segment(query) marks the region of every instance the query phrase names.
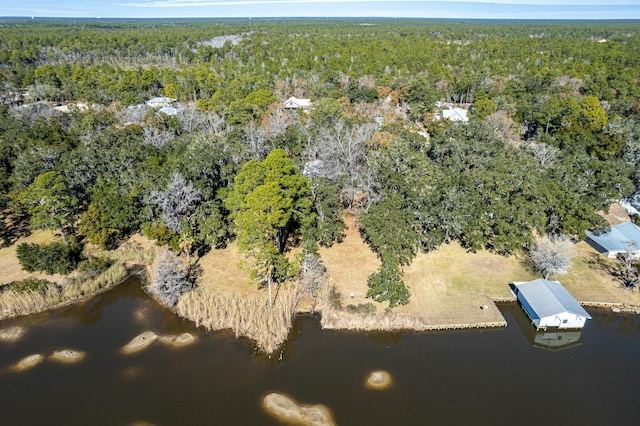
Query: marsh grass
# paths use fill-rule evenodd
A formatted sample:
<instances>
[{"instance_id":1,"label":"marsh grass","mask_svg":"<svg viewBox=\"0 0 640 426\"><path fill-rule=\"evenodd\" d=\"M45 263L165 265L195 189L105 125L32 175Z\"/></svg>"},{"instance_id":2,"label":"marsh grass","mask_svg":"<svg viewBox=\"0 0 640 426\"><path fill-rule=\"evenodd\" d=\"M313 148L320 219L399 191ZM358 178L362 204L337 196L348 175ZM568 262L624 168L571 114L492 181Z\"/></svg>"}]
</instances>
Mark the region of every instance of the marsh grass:
<instances>
[{"instance_id":1,"label":"marsh grass","mask_svg":"<svg viewBox=\"0 0 640 426\"><path fill-rule=\"evenodd\" d=\"M66 279L62 285L49 282L43 291L14 291L8 288L0 292L0 319L8 318L40 312L77 301L86 296L94 294L101 290L108 288L124 280L129 273L126 267L121 263L115 263L98 275L82 275Z\"/></svg>"},{"instance_id":2,"label":"marsh grass","mask_svg":"<svg viewBox=\"0 0 640 426\"><path fill-rule=\"evenodd\" d=\"M207 288L197 288L183 296L176 307L178 315L193 321L198 326L202 326L209 330L215 330L232 329L236 336L244 336L254 340L259 349L267 353L272 353L286 340L297 305L300 299L300 291L298 285L293 285L281 288L273 306L269 307L268 302L263 294L250 296L237 294L229 292L222 292Z\"/></svg>"},{"instance_id":3,"label":"marsh grass","mask_svg":"<svg viewBox=\"0 0 640 426\"><path fill-rule=\"evenodd\" d=\"M31 290L23 292L18 292L7 290L0 292L0 319L9 318L32 313L40 312L47 309L53 303L58 303L60 300L60 292L57 286L53 283L49 283L44 292Z\"/></svg>"},{"instance_id":4,"label":"marsh grass","mask_svg":"<svg viewBox=\"0 0 640 426\"><path fill-rule=\"evenodd\" d=\"M122 263L115 263L97 276L91 277L82 276L69 280L63 287L61 300L74 300L97 292L98 291L111 286L125 279L129 272Z\"/></svg>"},{"instance_id":5,"label":"marsh grass","mask_svg":"<svg viewBox=\"0 0 640 426\"><path fill-rule=\"evenodd\" d=\"M111 260L115 262L127 262L148 264L153 261L155 254L154 250L141 247L127 243L123 243L121 247L114 251L102 250L98 250L92 253L95 256Z\"/></svg>"}]
</instances>

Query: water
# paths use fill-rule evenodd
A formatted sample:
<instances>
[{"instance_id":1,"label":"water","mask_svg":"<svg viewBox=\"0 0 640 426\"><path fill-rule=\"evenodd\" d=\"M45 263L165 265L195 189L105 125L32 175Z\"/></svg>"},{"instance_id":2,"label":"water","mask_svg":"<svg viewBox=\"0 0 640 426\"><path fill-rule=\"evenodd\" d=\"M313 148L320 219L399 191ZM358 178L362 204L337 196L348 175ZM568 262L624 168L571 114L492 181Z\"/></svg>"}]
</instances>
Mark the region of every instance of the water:
<instances>
[{"instance_id":1,"label":"water","mask_svg":"<svg viewBox=\"0 0 640 426\"><path fill-rule=\"evenodd\" d=\"M29 332L17 343L0 343L0 425L130 425L140 421L160 425L273 425L279 423L263 411L259 402L267 392L284 392L302 403L327 405L340 425L439 425L640 424L640 411L636 408L640 395L640 322L638 317L590 310L593 317L581 334L536 336L517 304L500 306L510 326L499 330L435 333L367 333L323 331L313 316L299 317L281 356L270 357L254 353L250 340L236 339L228 332L207 333L158 306L141 291L138 279L134 278L86 303L27 318L0 322L0 329L15 325L27 326ZM194 333L198 339L195 344L178 350L156 342L143 352L123 356L119 350L135 336L148 329L160 334ZM23 373L11 372L6 368L29 354L40 353L46 355L67 347L88 352L81 364L63 365L47 361ZM367 390L363 384L370 370L386 369L393 377L393 386L386 390ZM540 348L542 343L556 350Z\"/></svg>"}]
</instances>

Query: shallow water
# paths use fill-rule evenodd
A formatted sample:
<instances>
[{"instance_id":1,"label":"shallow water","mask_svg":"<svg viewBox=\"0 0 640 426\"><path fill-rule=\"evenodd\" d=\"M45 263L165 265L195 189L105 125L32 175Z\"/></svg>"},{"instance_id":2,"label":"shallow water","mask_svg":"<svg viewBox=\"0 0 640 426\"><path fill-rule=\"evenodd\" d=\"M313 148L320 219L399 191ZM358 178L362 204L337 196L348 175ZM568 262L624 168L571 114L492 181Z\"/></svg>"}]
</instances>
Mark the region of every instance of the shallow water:
<instances>
[{"instance_id":1,"label":"shallow water","mask_svg":"<svg viewBox=\"0 0 640 426\"><path fill-rule=\"evenodd\" d=\"M510 326L505 329L438 333L363 333L322 330L314 316L298 317L282 353L271 357L255 354L248 339L236 339L228 332L207 333L160 307L141 291L139 281L134 278L87 303L27 318L0 322L0 330L17 324L29 328L23 339L15 343L0 343L0 391L1 425L130 425L140 421L160 425L267 425L279 423L263 411L259 402L268 392L282 392L305 404L324 404L332 410L338 425L587 424L640 424L638 402L640 395L640 317L590 310L593 317L581 334L536 336L520 308L513 303L500 306ZM141 352L123 356L120 348L147 329L161 335L189 332L198 336L195 344L177 349L156 342ZM58 364L48 360L23 373L10 372L8 367L28 355L39 353L46 356L66 347L88 353L80 364ZM373 370L387 370L393 378L393 386L385 391L365 388L366 376ZM554 350L540 348L540 344L551 346Z\"/></svg>"}]
</instances>

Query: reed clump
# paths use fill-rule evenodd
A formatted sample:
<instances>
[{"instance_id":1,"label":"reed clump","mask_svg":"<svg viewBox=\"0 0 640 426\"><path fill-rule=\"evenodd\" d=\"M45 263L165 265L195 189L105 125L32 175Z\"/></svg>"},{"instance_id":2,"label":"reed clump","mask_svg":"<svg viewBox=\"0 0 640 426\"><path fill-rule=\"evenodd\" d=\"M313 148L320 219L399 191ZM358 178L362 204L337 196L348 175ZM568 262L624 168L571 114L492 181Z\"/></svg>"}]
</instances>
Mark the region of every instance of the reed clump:
<instances>
[{"instance_id":1,"label":"reed clump","mask_svg":"<svg viewBox=\"0 0 640 426\"><path fill-rule=\"evenodd\" d=\"M37 288L31 289L20 282L10 284L0 291L0 319L10 318L40 312L78 300L85 296L90 295L116 284L125 279L129 272L122 263L114 263L99 274L81 274L75 277L66 279L61 286L41 279Z\"/></svg>"},{"instance_id":2,"label":"reed clump","mask_svg":"<svg viewBox=\"0 0 640 426\"><path fill-rule=\"evenodd\" d=\"M198 326L202 326L209 330L232 329L236 337L243 336L255 340L258 348L267 353L272 353L286 340L297 305L300 299L300 293L298 285L292 284L280 289L272 307L270 307L265 297L261 295L251 296L222 292L211 289L197 288L182 296L176 308L178 315L194 322Z\"/></svg>"},{"instance_id":3,"label":"reed clump","mask_svg":"<svg viewBox=\"0 0 640 426\"><path fill-rule=\"evenodd\" d=\"M49 305L49 301L59 299L59 290L53 285L47 287L46 292L37 291L31 290L23 292L17 292L10 290L5 290L0 293L0 319L10 318L46 310Z\"/></svg>"},{"instance_id":4,"label":"reed clump","mask_svg":"<svg viewBox=\"0 0 640 426\"><path fill-rule=\"evenodd\" d=\"M114 251L102 250L98 252L98 255L112 260L116 262L126 262L147 264L154 260L155 254L153 250L140 247L125 242L118 249Z\"/></svg>"},{"instance_id":5,"label":"reed clump","mask_svg":"<svg viewBox=\"0 0 640 426\"><path fill-rule=\"evenodd\" d=\"M128 271L122 263L114 263L101 273L95 276L91 275L87 276L83 275L66 281L62 288L62 300L74 300L96 292L100 290L111 286L123 280L128 275Z\"/></svg>"}]
</instances>

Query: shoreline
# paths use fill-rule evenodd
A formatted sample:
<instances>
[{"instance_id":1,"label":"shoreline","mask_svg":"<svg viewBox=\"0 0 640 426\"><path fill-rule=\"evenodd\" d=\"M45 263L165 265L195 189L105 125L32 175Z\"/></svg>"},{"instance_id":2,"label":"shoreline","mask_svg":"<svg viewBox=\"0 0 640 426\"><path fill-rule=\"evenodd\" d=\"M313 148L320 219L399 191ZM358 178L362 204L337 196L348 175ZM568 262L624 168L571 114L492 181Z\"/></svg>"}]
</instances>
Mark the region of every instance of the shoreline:
<instances>
[{"instance_id":1,"label":"shoreline","mask_svg":"<svg viewBox=\"0 0 640 426\"><path fill-rule=\"evenodd\" d=\"M171 309L175 314L209 330L230 330L238 337L247 337L264 353L276 352L288 338L293 320L298 313L319 313L321 328L331 330L358 331L414 331L419 332L493 329L506 327L508 323L498 307L499 303L516 302L516 298L509 292L507 284L501 284L505 275L519 276L520 272L510 273L508 262L515 263L517 259L510 260L486 253L469 255L454 245L448 245L430 254L420 254L407 272L411 279L412 301L407 305L391 310L366 298L366 277L369 272L361 267L368 262L370 267L375 266L375 257L363 244L353 225L347 233L346 242L337 247L337 253L325 253L329 271L324 291L313 300L304 295L302 290L294 285L284 288L276 309L268 309L265 293L246 286L235 261L239 259L234 251L212 252L210 259L219 259L223 264L206 264L205 269L217 273L205 276L195 289L184 295L179 304ZM149 258L134 254L151 243L144 238L127 248L133 253L125 253L115 262L127 272L118 278L105 284L98 283L99 277L94 277L95 282L85 290L69 291L70 297L57 303L42 302L31 311L12 315L0 311L1 320L49 311L89 300L125 281L133 275L138 275L145 292L154 298L145 288L149 278ZM585 280L584 276L573 280L581 286L572 285L581 306L628 314L640 314L640 305L637 292L625 289L626 296L620 297L620 290ZM333 261L332 256L349 254L344 251L361 255L360 269L350 268ZM447 275L447 265L453 264L452 259L456 259L460 270L476 270L476 276L464 275ZM433 274L434 267L446 270L441 276ZM71 280L67 285L76 287L79 282ZM329 293L333 286L337 290L331 298Z\"/></svg>"},{"instance_id":2,"label":"shoreline","mask_svg":"<svg viewBox=\"0 0 640 426\"><path fill-rule=\"evenodd\" d=\"M44 305L31 311L18 313L8 313L5 311L0 311L0 321L38 314L62 308L87 301L94 297L111 289L124 282L132 276L137 275L142 276L141 272L144 272L145 265L134 264L128 266L123 263L123 265L127 272L125 276L114 281L101 286L89 293L80 294L80 296L67 298L60 301ZM101 277L99 276L88 279L95 279Z\"/></svg>"},{"instance_id":3,"label":"shoreline","mask_svg":"<svg viewBox=\"0 0 640 426\"><path fill-rule=\"evenodd\" d=\"M290 309L291 315L289 321L280 321L275 327L281 331L276 332L268 327L265 329L255 328L251 330L241 324L243 320L236 315L220 312L215 315L210 311L204 316L193 316L178 307L172 309L175 314L191 322L197 327L204 327L209 330L233 330L236 337L244 337L250 339L263 351L268 354L276 352L288 339L293 320L297 315L318 314L322 329L344 331L380 331L385 332L404 331L427 332L467 330L496 329L507 327L508 323L502 314L500 321L475 321L459 322L438 318L432 318L428 321L425 317L396 312L387 312L362 314L341 309L333 309L325 301L316 309L299 309L299 303L288 297L279 310L275 314L281 318L286 316L285 312ZM50 311L86 301L115 287L135 275L139 276L141 286L144 289L149 273L147 264L130 264L126 266L127 273L123 278L99 288L94 292L85 294L79 297L48 305L41 309L17 315L0 317L0 321ZM640 315L640 306L626 304L618 302L605 302L583 301L579 305L589 308L631 315ZM492 300L493 307L500 313L498 303L518 303L515 297L501 297ZM195 292L190 296L201 302L205 295ZM268 340L261 339L262 332L268 336ZM257 299L253 304L254 308L261 302ZM228 304L230 299L223 299L223 303ZM242 299L243 295L237 295ZM212 302L212 298L206 301Z\"/></svg>"}]
</instances>

